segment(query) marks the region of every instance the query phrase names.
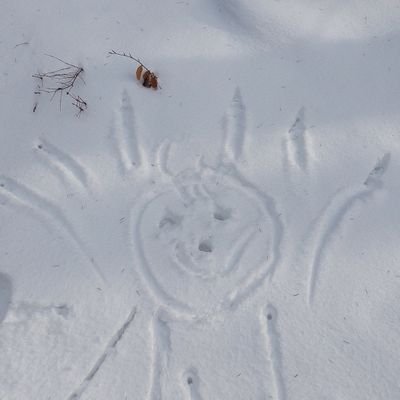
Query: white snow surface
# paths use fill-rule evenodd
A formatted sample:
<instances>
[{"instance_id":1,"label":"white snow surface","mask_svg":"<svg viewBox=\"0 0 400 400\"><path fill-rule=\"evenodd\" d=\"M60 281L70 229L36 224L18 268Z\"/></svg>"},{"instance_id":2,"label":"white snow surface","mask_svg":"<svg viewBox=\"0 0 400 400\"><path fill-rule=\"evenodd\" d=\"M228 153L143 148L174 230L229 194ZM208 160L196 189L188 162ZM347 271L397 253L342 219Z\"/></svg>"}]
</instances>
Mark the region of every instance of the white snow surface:
<instances>
[{"instance_id":1,"label":"white snow surface","mask_svg":"<svg viewBox=\"0 0 400 400\"><path fill-rule=\"evenodd\" d=\"M339 0L203 0L27 1L1 0L0 29L0 400L400 400L400 215L399 208L400 186L400 5L399 1ZM72 90L89 105L79 116L69 97L49 94L35 94L41 82L31 75L68 67L55 57L85 69ZM159 90L145 88L135 79L135 61L107 54L111 50L130 52L159 76Z\"/></svg>"}]
</instances>

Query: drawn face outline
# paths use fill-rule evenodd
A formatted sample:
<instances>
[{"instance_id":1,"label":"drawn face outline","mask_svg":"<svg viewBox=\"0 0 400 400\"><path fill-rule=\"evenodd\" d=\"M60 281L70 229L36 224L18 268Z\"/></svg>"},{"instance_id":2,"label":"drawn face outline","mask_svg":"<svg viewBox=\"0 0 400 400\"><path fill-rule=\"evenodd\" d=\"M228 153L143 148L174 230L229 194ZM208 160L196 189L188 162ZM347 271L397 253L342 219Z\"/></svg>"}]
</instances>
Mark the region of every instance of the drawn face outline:
<instances>
[{"instance_id":1,"label":"drawn face outline","mask_svg":"<svg viewBox=\"0 0 400 400\"><path fill-rule=\"evenodd\" d=\"M272 201L240 176L233 165L221 165L217 168L203 165L199 170L187 170L175 177L172 184L166 186L152 195L145 195L143 200L134 205L131 229L135 232L132 243L137 253L141 272L155 297L183 316L208 314L235 305L250 294L251 287L258 286L273 269L277 258L276 249L279 236L276 213L272 206ZM224 237L233 238L232 242L224 243ZM206 306L212 302L212 307Z\"/></svg>"}]
</instances>

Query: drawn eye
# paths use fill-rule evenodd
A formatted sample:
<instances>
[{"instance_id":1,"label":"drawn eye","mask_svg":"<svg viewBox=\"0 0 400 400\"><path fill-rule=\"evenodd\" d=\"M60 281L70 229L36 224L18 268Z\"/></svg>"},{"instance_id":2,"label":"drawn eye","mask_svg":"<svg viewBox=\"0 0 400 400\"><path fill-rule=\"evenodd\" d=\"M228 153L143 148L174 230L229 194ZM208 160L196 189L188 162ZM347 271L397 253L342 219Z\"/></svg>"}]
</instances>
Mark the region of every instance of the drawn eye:
<instances>
[{"instance_id":1,"label":"drawn eye","mask_svg":"<svg viewBox=\"0 0 400 400\"><path fill-rule=\"evenodd\" d=\"M219 207L214 211L213 218L219 221L225 221L231 218L232 214L232 210L230 209Z\"/></svg>"}]
</instances>

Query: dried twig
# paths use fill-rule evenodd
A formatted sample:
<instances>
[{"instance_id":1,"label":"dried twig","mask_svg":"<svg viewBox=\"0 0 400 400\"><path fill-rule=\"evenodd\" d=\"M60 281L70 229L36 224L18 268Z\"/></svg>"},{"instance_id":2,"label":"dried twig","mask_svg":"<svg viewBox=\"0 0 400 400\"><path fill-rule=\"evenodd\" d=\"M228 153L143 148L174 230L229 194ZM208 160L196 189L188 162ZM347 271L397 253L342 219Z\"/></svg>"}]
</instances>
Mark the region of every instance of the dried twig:
<instances>
[{"instance_id":1,"label":"dried twig","mask_svg":"<svg viewBox=\"0 0 400 400\"><path fill-rule=\"evenodd\" d=\"M79 117L81 113L87 109L87 103L79 96L73 94L69 92L65 93L70 96L74 101L72 103L78 110L77 114L75 114Z\"/></svg>"},{"instance_id":2,"label":"dried twig","mask_svg":"<svg viewBox=\"0 0 400 400\"><path fill-rule=\"evenodd\" d=\"M117 52L113 50L112 50L107 54L112 55L117 55L122 57L126 57L131 59L133 60L142 66L145 70L150 71L150 69L145 66L140 60L141 59L136 58L131 55L131 53L119 52Z\"/></svg>"},{"instance_id":3,"label":"dried twig","mask_svg":"<svg viewBox=\"0 0 400 400\"><path fill-rule=\"evenodd\" d=\"M79 78L85 83L82 77L84 70L83 68L64 61L52 55L46 55L49 57L56 59L66 66L57 70L31 75L35 78L40 79L41 82L34 94L48 93L52 95L51 98L52 100L59 92L60 96L60 109L61 111L62 98L63 92L74 100L73 105L79 108L79 113L87 109L87 103L80 97L72 94L71 91ZM46 84L45 81L51 81L50 85Z\"/></svg>"}]
</instances>

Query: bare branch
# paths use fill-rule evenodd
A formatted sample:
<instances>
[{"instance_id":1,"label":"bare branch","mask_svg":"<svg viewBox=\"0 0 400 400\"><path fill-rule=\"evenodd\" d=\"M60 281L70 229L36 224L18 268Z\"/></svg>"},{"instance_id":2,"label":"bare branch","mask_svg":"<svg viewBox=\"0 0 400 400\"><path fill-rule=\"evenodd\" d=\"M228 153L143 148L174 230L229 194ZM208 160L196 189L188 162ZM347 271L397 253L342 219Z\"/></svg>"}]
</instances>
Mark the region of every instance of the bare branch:
<instances>
[{"instance_id":1,"label":"bare branch","mask_svg":"<svg viewBox=\"0 0 400 400\"><path fill-rule=\"evenodd\" d=\"M66 67L51 71L32 75L35 79L40 79L41 82L34 94L46 93L51 94L51 101L59 92L60 96L60 111L61 109L63 92L74 100L73 105L78 108L78 115L83 111L87 109L87 103L82 98L71 93L78 78L85 83L82 77L84 70L83 68L67 62L57 57L45 54L48 56L55 59L68 66ZM45 85L45 81L50 81L52 85Z\"/></svg>"},{"instance_id":2,"label":"bare branch","mask_svg":"<svg viewBox=\"0 0 400 400\"><path fill-rule=\"evenodd\" d=\"M112 50L107 54L112 55L117 55L122 57L126 57L131 59L133 60L142 66L145 70L150 71L150 69L145 66L139 59L132 56L131 53L119 52L117 52L113 50Z\"/></svg>"},{"instance_id":3,"label":"bare branch","mask_svg":"<svg viewBox=\"0 0 400 400\"><path fill-rule=\"evenodd\" d=\"M79 117L81 113L87 109L87 104L80 96L72 94L73 93L67 92L66 94L71 97L74 101L72 103L78 110L77 114L75 115Z\"/></svg>"},{"instance_id":4,"label":"bare branch","mask_svg":"<svg viewBox=\"0 0 400 400\"><path fill-rule=\"evenodd\" d=\"M53 58L71 67L75 68L79 68L79 67L72 64L68 63L61 59L55 56L47 54L44 54L47 56L51 58Z\"/></svg>"}]
</instances>

